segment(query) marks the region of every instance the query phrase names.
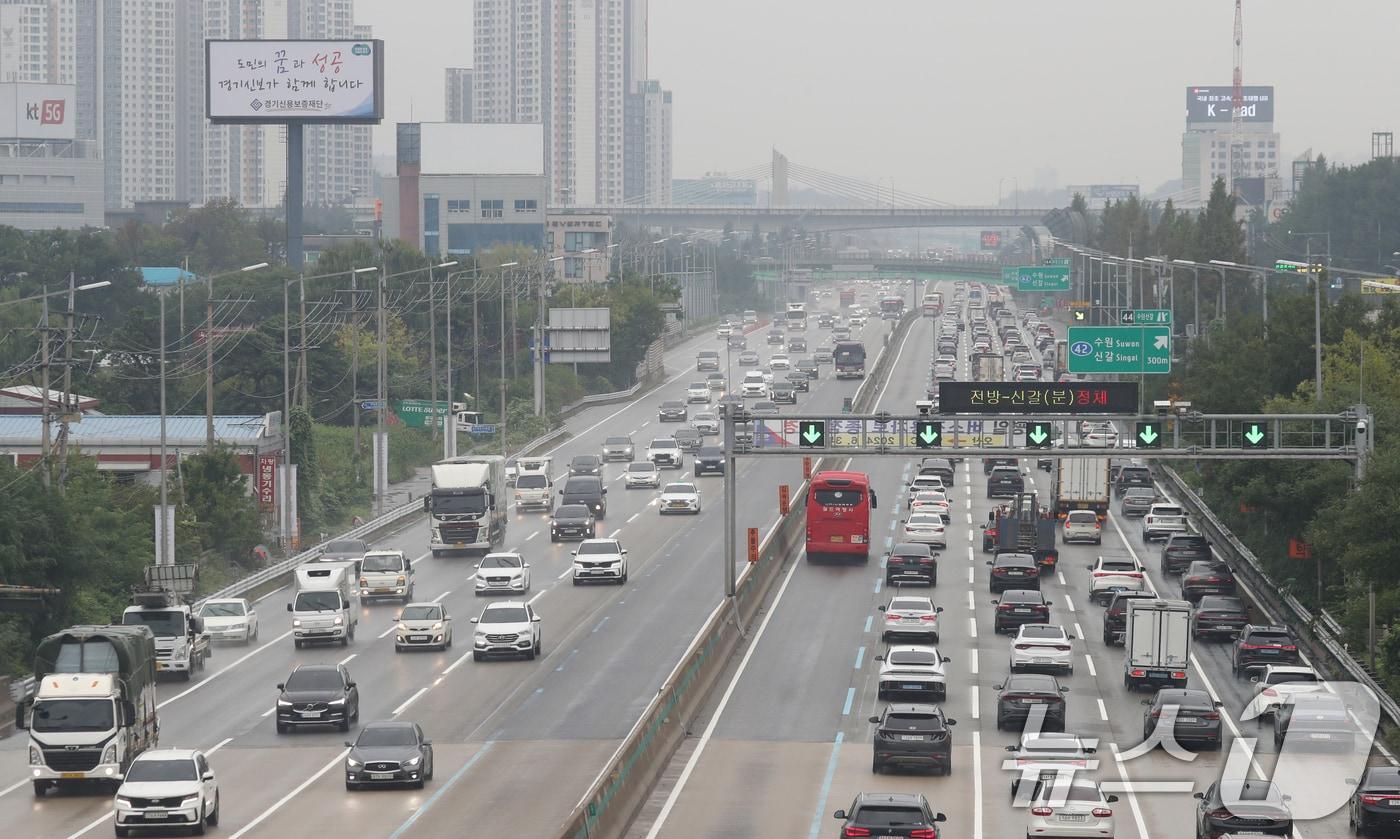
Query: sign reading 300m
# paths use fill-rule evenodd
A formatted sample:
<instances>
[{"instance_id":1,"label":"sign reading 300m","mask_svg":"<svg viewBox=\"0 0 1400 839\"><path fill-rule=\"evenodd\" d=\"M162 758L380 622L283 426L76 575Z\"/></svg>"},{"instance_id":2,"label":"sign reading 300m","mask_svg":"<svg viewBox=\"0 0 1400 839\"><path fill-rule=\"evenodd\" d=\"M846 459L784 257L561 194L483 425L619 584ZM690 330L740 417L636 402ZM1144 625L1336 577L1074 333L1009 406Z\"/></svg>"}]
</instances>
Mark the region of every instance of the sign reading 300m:
<instances>
[{"instance_id":1,"label":"sign reading 300m","mask_svg":"<svg viewBox=\"0 0 1400 839\"><path fill-rule=\"evenodd\" d=\"M206 113L212 123L379 123L383 117L383 41L373 40L207 40L206 45Z\"/></svg>"}]
</instances>

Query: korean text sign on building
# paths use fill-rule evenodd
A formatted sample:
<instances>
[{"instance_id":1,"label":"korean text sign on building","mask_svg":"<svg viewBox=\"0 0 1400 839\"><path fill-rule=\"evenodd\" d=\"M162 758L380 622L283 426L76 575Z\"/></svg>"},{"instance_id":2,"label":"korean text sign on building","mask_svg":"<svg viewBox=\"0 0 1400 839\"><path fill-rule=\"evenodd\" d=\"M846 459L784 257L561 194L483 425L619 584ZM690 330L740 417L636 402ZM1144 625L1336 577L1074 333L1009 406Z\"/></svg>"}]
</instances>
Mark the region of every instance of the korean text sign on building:
<instances>
[{"instance_id":1,"label":"korean text sign on building","mask_svg":"<svg viewBox=\"0 0 1400 839\"><path fill-rule=\"evenodd\" d=\"M206 112L213 123L379 123L383 116L383 41L373 40L207 40L206 45Z\"/></svg>"}]
</instances>

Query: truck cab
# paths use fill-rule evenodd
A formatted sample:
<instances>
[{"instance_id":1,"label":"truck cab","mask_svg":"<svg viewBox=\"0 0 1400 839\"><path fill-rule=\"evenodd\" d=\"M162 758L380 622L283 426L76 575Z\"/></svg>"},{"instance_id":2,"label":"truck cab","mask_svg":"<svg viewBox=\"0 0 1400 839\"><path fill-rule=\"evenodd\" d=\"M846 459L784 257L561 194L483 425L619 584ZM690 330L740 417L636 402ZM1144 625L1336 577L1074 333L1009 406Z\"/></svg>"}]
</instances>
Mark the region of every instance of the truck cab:
<instances>
[{"instance_id":1,"label":"truck cab","mask_svg":"<svg viewBox=\"0 0 1400 839\"><path fill-rule=\"evenodd\" d=\"M411 561L401 550L377 550L366 553L362 560L359 578L360 596L365 601L382 598L387 599L399 599L404 605L412 601L414 592L414 573Z\"/></svg>"},{"instance_id":2,"label":"truck cab","mask_svg":"<svg viewBox=\"0 0 1400 839\"><path fill-rule=\"evenodd\" d=\"M295 568L296 590L293 602L287 604L287 610L291 612L294 642L296 648L315 642L339 642L342 647L354 640L358 610L357 593L350 563L315 562Z\"/></svg>"},{"instance_id":3,"label":"truck cab","mask_svg":"<svg viewBox=\"0 0 1400 839\"><path fill-rule=\"evenodd\" d=\"M554 505L553 487L551 473L552 457L521 457L516 462L517 473L514 482L514 501L517 511L529 509L540 509L547 512L552 510Z\"/></svg>"},{"instance_id":4,"label":"truck cab","mask_svg":"<svg viewBox=\"0 0 1400 839\"><path fill-rule=\"evenodd\" d=\"M202 671L211 652L211 644L202 619L195 615L190 606L179 599L175 592L160 587L147 585L134 588L131 599L132 604L124 610L121 623L125 626L147 626L155 637L157 672L172 674L185 681L189 681L195 672Z\"/></svg>"},{"instance_id":5,"label":"truck cab","mask_svg":"<svg viewBox=\"0 0 1400 839\"><path fill-rule=\"evenodd\" d=\"M504 541L506 528L505 461L501 456L479 455L453 458L439 462L431 467L432 487L422 503L430 518L429 548L434 558L448 551L488 550Z\"/></svg>"}]
</instances>

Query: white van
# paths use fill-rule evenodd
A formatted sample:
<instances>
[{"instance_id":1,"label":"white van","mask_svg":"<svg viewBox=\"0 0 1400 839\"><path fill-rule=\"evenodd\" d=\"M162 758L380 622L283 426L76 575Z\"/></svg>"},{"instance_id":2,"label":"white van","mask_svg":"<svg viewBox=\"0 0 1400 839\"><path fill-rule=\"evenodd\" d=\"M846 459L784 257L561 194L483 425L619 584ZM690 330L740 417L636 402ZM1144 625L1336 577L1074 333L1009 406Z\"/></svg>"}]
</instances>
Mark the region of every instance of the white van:
<instances>
[{"instance_id":1,"label":"white van","mask_svg":"<svg viewBox=\"0 0 1400 839\"><path fill-rule=\"evenodd\" d=\"M292 613L294 645L298 648L313 642L339 642L342 647L354 640L355 629L358 621L358 601L352 562L314 562L295 568L296 590L293 602L287 604L287 610Z\"/></svg>"},{"instance_id":2,"label":"white van","mask_svg":"<svg viewBox=\"0 0 1400 839\"><path fill-rule=\"evenodd\" d=\"M553 487L551 473L552 457L523 457L516 460L517 473L513 483L514 495L514 503L517 511L528 509L540 509L551 512L554 505Z\"/></svg>"},{"instance_id":3,"label":"white van","mask_svg":"<svg viewBox=\"0 0 1400 839\"><path fill-rule=\"evenodd\" d=\"M411 561L400 550L377 550L368 552L362 558L359 582L361 598L367 601L380 598L397 599L406 604L413 600L414 588L414 573Z\"/></svg>"}]
</instances>

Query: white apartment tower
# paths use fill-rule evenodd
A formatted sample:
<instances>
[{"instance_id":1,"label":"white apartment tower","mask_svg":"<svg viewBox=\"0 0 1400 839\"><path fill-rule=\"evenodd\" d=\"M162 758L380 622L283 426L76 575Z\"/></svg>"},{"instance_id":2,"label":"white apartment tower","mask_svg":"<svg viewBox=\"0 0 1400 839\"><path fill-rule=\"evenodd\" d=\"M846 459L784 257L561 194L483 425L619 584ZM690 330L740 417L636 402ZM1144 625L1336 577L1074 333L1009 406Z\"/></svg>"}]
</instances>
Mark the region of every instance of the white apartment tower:
<instances>
[{"instance_id":1,"label":"white apartment tower","mask_svg":"<svg viewBox=\"0 0 1400 839\"><path fill-rule=\"evenodd\" d=\"M177 188L184 179L177 140L182 136L176 78L186 42L177 28L187 19L188 0L103 0L97 7L102 15L101 43L102 57L100 93L103 155L106 162L106 201L109 207L128 207L140 200L172 201L178 199Z\"/></svg>"},{"instance_id":2,"label":"white apartment tower","mask_svg":"<svg viewBox=\"0 0 1400 839\"><path fill-rule=\"evenodd\" d=\"M197 49L198 60L190 75L193 82L185 97L190 140L192 169L189 174L189 198L193 204L199 205L216 200L231 199L247 207L275 207L281 203L283 196L270 181L266 167L285 155L284 130L279 126L209 124L205 114L203 48L203 39L254 39L286 37L286 0L263 2L256 0L203 0L202 29L193 34L191 47Z\"/></svg>"},{"instance_id":3,"label":"white apartment tower","mask_svg":"<svg viewBox=\"0 0 1400 839\"><path fill-rule=\"evenodd\" d=\"M473 70L469 68L449 68L445 68L445 121L455 123L473 123L473 99L474 85Z\"/></svg>"},{"instance_id":4,"label":"white apartment tower","mask_svg":"<svg viewBox=\"0 0 1400 839\"><path fill-rule=\"evenodd\" d=\"M555 0L474 0L473 15L474 68L472 74L472 122L501 123L545 123L546 74L544 61L548 42L547 10Z\"/></svg>"},{"instance_id":5,"label":"white apartment tower","mask_svg":"<svg viewBox=\"0 0 1400 839\"><path fill-rule=\"evenodd\" d=\"M304 129L304 204L315 206L335 206L351 204L358 198L367 198L370 194L372 175L371 127L367 125L307 125ZM288 0L288 32L285 37L307 39L370 39L370 27L354 25L354 0Z\"/></svg>"},{"instance_id":6,"label":"white apartment tower","mask_svg":"<svg viewBox=\"0 0 1400 839\"><path fill-rule=\"evenodd\" d=\"M50 59L53 28L51 24L49 3L45 0L3 0L0 4L0 82L58 83L51 75Z\"/></svg>"}]
</instances>

